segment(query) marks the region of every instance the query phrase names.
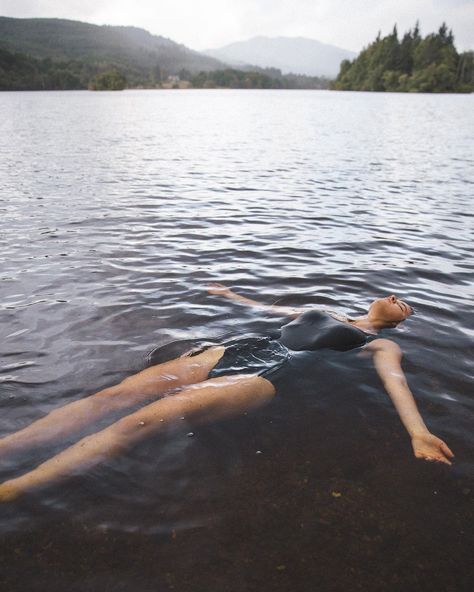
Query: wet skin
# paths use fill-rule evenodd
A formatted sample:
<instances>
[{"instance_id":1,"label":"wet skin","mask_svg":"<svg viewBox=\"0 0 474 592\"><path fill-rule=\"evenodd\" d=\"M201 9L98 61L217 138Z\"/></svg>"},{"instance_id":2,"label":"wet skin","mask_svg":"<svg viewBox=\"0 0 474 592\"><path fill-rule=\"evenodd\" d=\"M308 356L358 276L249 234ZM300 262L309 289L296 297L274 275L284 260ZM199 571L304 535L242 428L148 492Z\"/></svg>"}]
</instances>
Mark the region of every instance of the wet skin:
<instances>
[{"instance_id":1,"label":"wet skin","mask_svg":"<svg viewBox=\"0 0 474 592\"><path fill-rule=\"evenodd\" d=\"M384 298L375 300L369 307L368 316L385 320L389 322L400 322L408 318L413 312L412 307L405 302L401 300L394 295L391 295Z\"/></svg>"},{"instance_id":2,"label":"wet skin","mask_svg":"<svg viewBox=\"0 0 474 592\"><path fill-rule=\"evenodd\" d=\"M23 429L0 440L0 458L46 444L81 431L91 421L104 418L112 411L126 410L139 403L153 401L101 431L86 437L28 473L0 485L0 501L11 501L37 487L51 483L80 470L87 470L104 459L121 453L123 449L163 429L166 424L173 424L186 415L191 420L200 423L237 415L269 402L276 394L274 386L265 378L252 374L243 374L212 379L208 378L209 373L223 355L226 347L216 346L192 357L183 357L151 367L126 379L119 384L60 408ZM401 366L402 353L398 345L389 339L377 338L366 345L364 349L372 355L375 367L411 439L414 453L417 458L451 464L452 452L444 442L429 432L418 410ZM412 313L411 307L393 295L373 301L366 315L348 322L369 333L376 334L381 328L394 327ZM280 316L298 316L306 310L283 307L270 307L236 294L221 284L212 284L208 291L243 303L263 308Z\"/></svg>"}]
</instances>

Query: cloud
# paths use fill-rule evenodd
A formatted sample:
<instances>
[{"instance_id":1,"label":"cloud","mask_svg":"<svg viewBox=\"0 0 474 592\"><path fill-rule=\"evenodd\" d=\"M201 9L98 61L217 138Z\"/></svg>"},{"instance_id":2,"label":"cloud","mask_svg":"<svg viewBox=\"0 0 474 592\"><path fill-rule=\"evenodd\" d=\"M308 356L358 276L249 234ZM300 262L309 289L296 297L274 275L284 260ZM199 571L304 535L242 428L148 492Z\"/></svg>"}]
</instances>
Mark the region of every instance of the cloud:
<instances>
[{"instance_id":1,"label":"cloud","mask_svg":"<svg viewBox=\"0 0 474 592\"><path fill-rule=\"evenodd\" d=\"M107 0L68 0L64 1L52 0L0 0L0 14L4 16L12 16L20 18L46 17L49 18L68 18L74 20L82 20L85 14L91 19L97 10L100 10L102 5L107 5L112 9L114 2Z\"/></svg>"}]
</instances>

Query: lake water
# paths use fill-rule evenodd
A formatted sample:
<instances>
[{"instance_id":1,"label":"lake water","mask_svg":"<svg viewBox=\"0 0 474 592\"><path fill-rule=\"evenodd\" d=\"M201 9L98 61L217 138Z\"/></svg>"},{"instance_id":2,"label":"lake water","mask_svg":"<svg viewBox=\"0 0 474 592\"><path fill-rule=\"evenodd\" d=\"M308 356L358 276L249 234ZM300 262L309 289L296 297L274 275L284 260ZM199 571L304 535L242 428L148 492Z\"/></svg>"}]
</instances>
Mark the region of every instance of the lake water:
<instances>
[{"instance_id":1,"label":"lake water","mask_svg":"<svg viewBox=\"0 0 474 592\"><path fill-rule=\"evenodd\" d=\"M354 353L322 354L306 371L285 381L272 404L246 416L194 429L194 438L185 436L191 427L145 442L115 460L0 509L0 582L7 590L247 591L374 590L464 590L472 580L474 461L472 369L474 96L470 95L410 95L297 91L167 91L0 93L1 338L0 343L0 437L12 433L55 408L114 383L145 366L148 351L170 341L235 334L265 334L278 327L280 319L206 293L206 282L218 281L253 299L290 305L324 304L335 311L361 313L374 297L395 293L415 307L417 313L396 330L384 332L402 346L406 376L430 430L447 441L458 457L451 468L415 461L407 437L369 360ZM13 464L0 464L1 481L27 471L64 446L34 450Z\"/></svg>"}]
</instances>

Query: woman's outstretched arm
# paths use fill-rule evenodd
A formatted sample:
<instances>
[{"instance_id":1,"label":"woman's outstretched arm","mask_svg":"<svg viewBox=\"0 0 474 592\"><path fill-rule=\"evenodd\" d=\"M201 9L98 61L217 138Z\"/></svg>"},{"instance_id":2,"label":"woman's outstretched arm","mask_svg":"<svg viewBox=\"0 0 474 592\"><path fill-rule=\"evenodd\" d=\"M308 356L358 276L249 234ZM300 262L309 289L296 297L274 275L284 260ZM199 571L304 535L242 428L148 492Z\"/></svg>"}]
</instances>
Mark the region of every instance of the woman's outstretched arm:
<instances>
[{"instance_id":1,"label":"woman's outstretched arm","mask_svg":"<svg viewBox=\"0 0 474 592\"><path fill-rule=\"evenodd\" d=\"M299 307L290 307L274 305L269 305L241 296L222 284L215 282L211 282L207 288L209 293L214 295L223 296L231 300L257 308L261 309L279 316L289 316L296 317L306 311L311 309L313 307L307 307L303 308Z\"/></svg>"},{"instance_id":2,"label":"woman's outstretched arm","mask_svg":"<svg viewBox=\"0 0 474 592\"><path fill-rule=\"evenodd\" d=\"M402 354L400 347L389 339L376 339L366 347L372 354L377 372L398 413L403 424L410 435L415 456L430 461L436 461L451 465L450 459L455 456L444 441L430 433L423 420L418 410L416 403L407 383L401 364Z\"/></svg>"}]
</instances>

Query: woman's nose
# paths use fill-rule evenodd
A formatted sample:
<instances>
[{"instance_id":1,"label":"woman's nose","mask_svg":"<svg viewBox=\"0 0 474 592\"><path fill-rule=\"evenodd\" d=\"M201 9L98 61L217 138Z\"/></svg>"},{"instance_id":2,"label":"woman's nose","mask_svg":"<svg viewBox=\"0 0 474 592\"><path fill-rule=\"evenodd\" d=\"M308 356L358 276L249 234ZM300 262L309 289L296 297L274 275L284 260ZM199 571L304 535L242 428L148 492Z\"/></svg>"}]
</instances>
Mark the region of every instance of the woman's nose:
<instances>
[{"instance_id":1,"label":"woman's nose","mask_svg":"<svg viewBox=\"0 0 474 592\"><path fill-rule=\"evenodd\" d=\"M395 295L394 296L393 294L389 296L389 298L390 302L395 303L397 299Z\"/></svg>"}]
</instances>

